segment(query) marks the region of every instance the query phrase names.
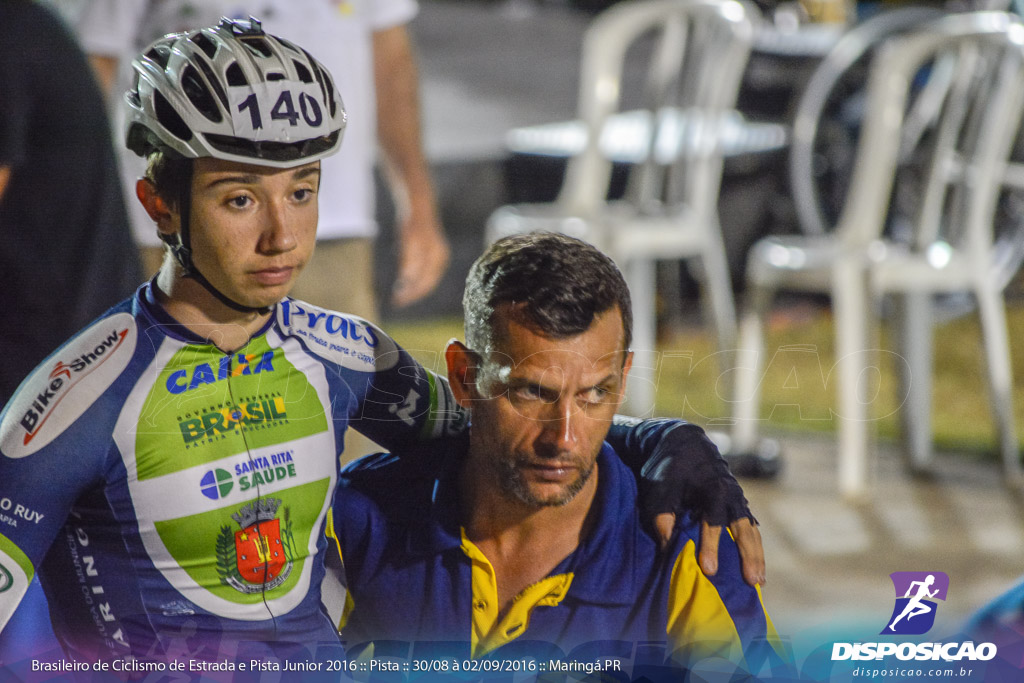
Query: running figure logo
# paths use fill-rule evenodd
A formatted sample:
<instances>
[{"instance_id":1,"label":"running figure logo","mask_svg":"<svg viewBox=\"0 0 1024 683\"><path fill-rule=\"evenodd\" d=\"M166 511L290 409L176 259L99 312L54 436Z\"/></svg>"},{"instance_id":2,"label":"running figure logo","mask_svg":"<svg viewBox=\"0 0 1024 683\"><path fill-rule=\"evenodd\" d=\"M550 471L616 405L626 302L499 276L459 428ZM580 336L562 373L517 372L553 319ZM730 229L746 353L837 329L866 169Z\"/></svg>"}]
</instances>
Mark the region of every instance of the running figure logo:
<instances>
[{"instance_id":1,"label":"running figure logo","mask_svg":"<svg viewBox=\"0 0 1024 683\"><path fill-rule=\"evenodd\" d=\"M931 629L934 623L937 604L934 600L945 600L948 592L949 576L942 572L895 572L890 575L897 595L892 614L886 627L880 634L922 635Z\"/></svg>"}]
</instances>

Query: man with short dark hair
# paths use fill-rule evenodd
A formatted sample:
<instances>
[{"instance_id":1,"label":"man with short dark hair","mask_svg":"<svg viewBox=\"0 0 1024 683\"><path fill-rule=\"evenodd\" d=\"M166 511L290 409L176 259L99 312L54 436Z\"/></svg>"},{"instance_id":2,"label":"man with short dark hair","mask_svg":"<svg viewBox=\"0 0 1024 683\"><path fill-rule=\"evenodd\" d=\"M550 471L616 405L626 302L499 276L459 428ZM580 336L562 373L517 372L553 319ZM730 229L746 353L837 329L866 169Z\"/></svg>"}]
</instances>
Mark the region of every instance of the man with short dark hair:
<instances>
[{"instance_id":1,"label":"man with short dark hair","mask_svg":"<svg viewBox=\"0 0 1024 683\"><path fill-rule=\"evenodd\" d=\"M410 453L368 457L347 468L335 502L334 523L352 605L341 634L348 644L397 640L463 642L462 656L510 658L505 648L536 654L524 641L545 643L564 651L597 641L663 642L682 666L707 656L722 656L741 666L745 651L776 637L756 589L744 582L735 545L725 538L717 575L707 578L697 567L698 523L683 515L665 555L641 525L634 479L604 439L624 392L633 355L629 350L631 310L628 288L612 261L592 246L562 235L538 233L505 238L491 246L469 271L464 298L467 344L451 341L446 351L449 383L457 401L471 416L467 439L442 453L437 445L425 445ZM683 424L696 451L712 447L698 427Z\"/></svg>"}]
</instances>

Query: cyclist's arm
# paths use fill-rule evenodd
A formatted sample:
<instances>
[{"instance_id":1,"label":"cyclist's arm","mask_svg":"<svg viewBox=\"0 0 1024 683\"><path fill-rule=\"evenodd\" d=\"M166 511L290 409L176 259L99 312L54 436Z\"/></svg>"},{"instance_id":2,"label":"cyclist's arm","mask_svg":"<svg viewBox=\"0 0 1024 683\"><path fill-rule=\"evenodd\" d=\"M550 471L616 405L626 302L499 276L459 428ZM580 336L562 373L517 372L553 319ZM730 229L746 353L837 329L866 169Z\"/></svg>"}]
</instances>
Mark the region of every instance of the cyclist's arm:
<instances>
[{"instance_id":1,"label":"cyclist's arm","mask_svg":"<svg viewBox=\"0 0 1024 683\"><path fill-rule=\"evenodd\" d=\"M27 590L35 572L66 520L74 502L88 486L93 485L96 474L95 463L79 430L71 428L38 450L31 450L32 442L24 444L26 405L16 397L4 412L0 429L0 594L0 631L6 625Z\"/></svg>"},{"instance_id":2,"label":"cyclist's arm","mask_svg":"<svg viewBox=\"0 0 1024 683\"><path fill-rule=\"evenodd\" d=\"M122 403L109 400L107 393L133 358L137 340L137 327L131 315L122 311L103 317L48 357L29 375L0 414L0 594L0 628L6 624L76 502L86 490L102 486L114 448L112 433Z\"/></svg>"}]
</instances>

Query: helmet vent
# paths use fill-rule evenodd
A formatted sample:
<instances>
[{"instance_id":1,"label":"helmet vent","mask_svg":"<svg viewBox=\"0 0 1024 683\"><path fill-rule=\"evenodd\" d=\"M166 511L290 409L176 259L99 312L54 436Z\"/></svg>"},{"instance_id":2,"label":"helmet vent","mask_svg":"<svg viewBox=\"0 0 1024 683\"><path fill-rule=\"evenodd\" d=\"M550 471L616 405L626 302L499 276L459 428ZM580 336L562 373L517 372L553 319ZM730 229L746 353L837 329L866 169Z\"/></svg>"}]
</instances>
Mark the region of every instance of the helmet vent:
<instances>
[{"instance_id":1,"label":"helmet vent","mask_svg":"<svg viewBox=\"0 0 1024 683\"><path fill-rule=\"evenodd\" d=\"M310 71L300 62L296 60L293 60L293 64L300 80L305 83L312 83L314 79Z\"/></svg>"},{"instance_id":2,"label":"helmet vent","mask_svg":"<svg viewBox=\"0 0 1024 683\"><path fill-rule=\"evenodd\" d=\"M278 81L285 80L285 74L278 72L271 72L266 75L266 81Z\"/></svg>"},{"instance_id":3,"label":"helmet vent","mask_svg":"<svg viewBox=\"0 0 1024 683\"><path fill-rule=\"evenodd\" d=\"M249 84L241 68L237 62L233 62L226 70L226 76L228 84L232 86L244 86Z\"/></svg>"},{"instance_id":4,"label":"helmet vent","mask_svg":"<svg viewBox=\"0 0 1024 683\"><path fill-rule=\"evenodd\" d=\"M331 149L337 145L340 131L334 131L328 135L292 143L269 141L256 142L237 137L214 134L203 134L203 138L213 147L223 152L239 156L278 162L299 161Z\"/></svg>"},{"instance_id":5,"label":"helmet vent","mask_svg":"<svg viewBox=\"0 0 1024 683\"><path fill-rule=\"evenodd\" d=\"M335 116L336 111L336 107L331 79L325 76L322 69L319 64L310 58L312 64L315 72L316 80L320 87L325 101L329 103L331 117Z\"/></svg>"},{"instance_id":6,"label":"helmet vent","mask_svg":"<svg viewBox=\"0 0 1024 683\"><path fill-rule=\"evenodd\" d=\"M146 57L152 60L159 65L161 69L166 69L168 64L171 52L170 48L164 44L155 46L146 53Z\"/></svg>"},{"instance_id":7,"label":"helmet vent","mask_svg":"<svg viewBox=\"0 0 1024 683\"><path fill-rule=\"evenodd\" d=\"M184 93L197 110L213 123L218 123L223 119L210 90L203 81L198 72L191 64L183 71L181 82Z\"/></svg>"},{"instance_id":8,"label":"helmet vent","mask_svg":"<svg viewBox=\"0 0 1024 683\"><path fill-rule=\"evenodd\" d=\"M189 141L192 137L192 133L187 125L166 99L159 91L154 91L154 97L155 111L158 122L169 132L176 137L184 141Z\"/></svg>"},{"instance_id":9,"label":"helmet vent","mask_svg":"<svg viewBox=\"0 0 1024 683\"><path fill-rule=\"evenodd\" d=\"M277 41L284 47L289 50L301 56L303 51L298 48L292 43L282 38L277 37Z\"/></svg>"},{"instance_id":10,"label":"helmet vent","mask_svg":"<svg viewBox=\"0 0 1024 683\"><path fill-rule=\"evenodd\" d=\"M220 100L226 110L229 106L227 97L219 80L215 75L213 70L206 60L197 57L195 61L200 68L214 92Z\"/></svg>"},{"instance_id":11,"label":"helmet vent","mask_svg":"<svg viewBox=\"0 0 1024 683\"><path fill-rule=\"evenodd\" d=\"M267 58L273 55L272 51L266 40L260 37L249 37L245 38L240 38L240 41L252 52L256 55Z\"/></svg>"},{"instance_id":12,"label":"helmet vent","mask_svg":"<svg viewBox=\"0 0 1024 683\"><path fill-rule=\"evenodd\" d=\"M336 100L333 83L332 79L325 73L323 79L326 90L326 101L329 103L331 116L335 116L336 112ZM322 71L322 68L317 65L318 69Z\"/></svg>"},{"instance_id":13,"label":"helmet vent","mask_svg":"<svg viewBox=\"0 0 1024 683\"><path fill-rule=\"evenodd\" d=\"M217 48L213 41L203 32L198 32L191 40L205 53L208 58L213 59L216 53Z\"/></svg>"}]
</instances>

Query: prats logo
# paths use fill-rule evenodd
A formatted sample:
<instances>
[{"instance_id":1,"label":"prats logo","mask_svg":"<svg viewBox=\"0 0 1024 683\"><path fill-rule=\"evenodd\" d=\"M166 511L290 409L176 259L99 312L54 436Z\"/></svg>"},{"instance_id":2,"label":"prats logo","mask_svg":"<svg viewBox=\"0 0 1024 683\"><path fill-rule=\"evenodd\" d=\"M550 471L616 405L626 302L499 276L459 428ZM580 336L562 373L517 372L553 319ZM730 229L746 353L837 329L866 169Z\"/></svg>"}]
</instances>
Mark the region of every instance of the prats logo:
<instances>
[{"instance_id":1,"label":"prats logo","mask_svg":"<svg viewBox=\"0 0 1024 683\"><path fill-rule=\"evenodd\" d=\"M920 635L928 632L934 624L937 606L936 600L946 600L949 586L949 576L942 572L931 571L929 572L895 572L890 575L896 594L895 606L886 626L880 634Z\"/></svg>"}]
</instances>

